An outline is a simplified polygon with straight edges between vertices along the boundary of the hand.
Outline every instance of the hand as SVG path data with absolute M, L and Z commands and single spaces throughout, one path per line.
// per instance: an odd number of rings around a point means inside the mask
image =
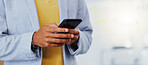
M 46 24 L 42 27 L 36 32 L 34 33 L 33 38 L 33 45 L 36 45 L 42 47 L 57 47 L 62 46 L 66 43 L 70 43 L 72 40 L 70 39 L 74 38 L 74 35 L 71 33 L 66 33 L 69 32 L 69 29 L 65 28 L 60 28 L 54 23 L 49 23 L 51 24 Z M 65 33 L 67 34 L 64 34 Z
M 77 45 L 79 37 L 79 28 L 77 27 L 74 29 L 69 29 L 69 34 L 73 34 L 75 36 L 70 40 L 72 41 L 66 44 L 70 45 L 72 44 Z

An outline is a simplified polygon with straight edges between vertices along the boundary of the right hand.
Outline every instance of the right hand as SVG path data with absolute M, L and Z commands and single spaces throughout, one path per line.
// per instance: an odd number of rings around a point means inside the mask
M 50 24 L 46 24 L 42 27 L 36 32 L 34 33 L 33 38 L 33 45 L 36 45 L 42 47 L 57 47 L 62 46 L 66 43 L 70 43 L 72 38 L 74 37 L 74 35 L 69 33 L 65 33 L 70 31 L 66 28 L 60 28 L 56 25 L 58 24 L 52 23 L 48 23 Z

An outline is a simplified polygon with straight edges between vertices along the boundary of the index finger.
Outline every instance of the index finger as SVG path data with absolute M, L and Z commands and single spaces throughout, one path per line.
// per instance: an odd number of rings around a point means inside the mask
M 79 34 L 79 30 L 77 29 L 69 29 L 69 33 L 74 34 Z
M 60 33 L 68 32 L 70 31 L 66 28 L 52 27 L 54 28 L 49 28 L 48 31 L 50 32 L 59 33 L 62 32 Z

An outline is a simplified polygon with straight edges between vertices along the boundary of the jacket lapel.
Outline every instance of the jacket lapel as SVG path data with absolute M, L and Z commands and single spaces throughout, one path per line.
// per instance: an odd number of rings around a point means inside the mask
M 37 12 L 36 5 L 34 0 L 25 0 L 26 2 L 25 3 L 27 7 L 28 11 L 27 9 L 29 17 L 31 21 L 33 27 L 36 32 L 40 27 L 39 26 L 39 21 Z M 60 17 L 60 22 L 64 21 L 63 20 L 68 18 L 68 13 L 67 15 L 68 11 L 67 4 L 67 0 L 59 0 L 59 9 L 60 15 L 59 13 Z
M 60 22 L 64 21 L 63 20 L 68 18 L 68 7 L 67 9 L 68 3 L 67 5 L 68 1 L 67 3 L 68 0 L 58 0 L 59 4 L 59 8 L 60 16 Z M 63 46 L 63 53 L 64 65 L 70 65 L 67 61 L 67 57 L 65 53 L 65 46 Z
M 25 3 L 27 7 L 27 11 L 31 22 L 34 29 L 36 31 L 40 28 L 39 25 L 38 15 L 37 12 L 36 5 L 34 0 L 25 0 L 26 2 Z
M 68 11 L 67 4 L 67 0 L 58 0 L 59 2 L 59 6 L 60 18 L 60 22 L 64 21 L 63 20 L 68 18 Z M 70 65 L 67 61 L 67 56 L 65 54 L 65 46 L 63 46 L 63 53 L 64 65 Z
M 60 18 L 60 22 L 64 21 L 63 20 L 68 18 L 68 10 L 67 5 L 68 7 L 67 2 L 67 0 L 59 0 L 59 6 Z

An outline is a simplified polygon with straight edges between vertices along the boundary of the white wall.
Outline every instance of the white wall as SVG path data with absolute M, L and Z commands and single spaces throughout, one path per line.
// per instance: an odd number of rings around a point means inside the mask
M 148 36 L 148 30 L 147 26 L 148 22 L 148 1 L 146 0 L 86 0 L 88 7 L 90 15 L 91 21 L 94 30 L 93 37 L 93 41 L 90 50 L 85 54 L 77 56 L 77 59 L 78 65 L 102 65 L 101 62 L 103 62 L 102 55 L 103 52 L 108 52 L 109 55 L 113 54 L 112 53 L 112 47 L 117 46 L 122 46 L 129 47 L 134 49 L 134 52 L 139 52 L 144 46 L 148 45 L 148 40 L 147 42 Z

